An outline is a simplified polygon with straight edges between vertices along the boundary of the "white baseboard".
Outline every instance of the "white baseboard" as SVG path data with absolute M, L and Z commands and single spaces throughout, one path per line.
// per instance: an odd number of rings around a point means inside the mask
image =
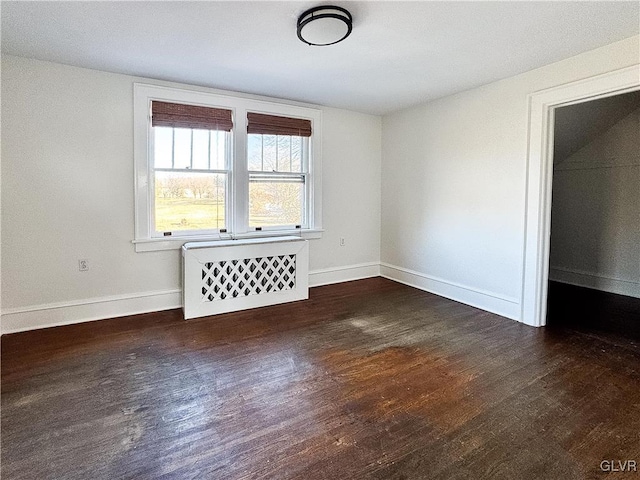
M 365 263 L 329 268 L 309 271 L 309 286 L 313 287 L 343 282 L 373 277 L 380 276 L 380 264 L 376 262 Z
M 520 322 L 521 311 L 520 302 L 517 298 L 508 297 L 503 295 L 474 288 L 428 275 L 404 268 L 381 262 L 380 272 L 381 276 L 422 290 L 500 315 Z
M 72 302 L 63 302 L 3 310 L 0 322 L 0 333 L 5 334 L 124 316 L 172 309 L 181 307 L 181 289 L 176 289 L 158 292 L 146 292 L 135 294 L 93 298 Z M 429 292 L 516 320 L 520 320 L 520 304 L 517 299 L 469 287 L 385 263 L 371 262 L 309 271 L 309 286 L 313 287 L 373 277 L 380 276 Z
M 71 324 L 171 309 L 181 307 L 181 289 L 156 292 L 145 292 L 134 294 L 94 298 L 71 302 L 63 302 L 3 310 L 0 322 L 0 332 L 5 334 Z
M 3 310 L 0 320 L 0 334 L 6 334 L 51 327 L 152 312 L 177 308 L 181 308 L 181 289 L 175 289 L 158 292 L 146 292 L 135 294 L 93 298 L 84 300 L 46 304 Z M 311 287 L 354 280 L 371 277 L 380 276 L 380 265 L 376 262 L 358 264 L 317 270 L 309 272 L 309 286 Z
M 640 298 L 640 281 L 632 281 L 609 277 L 600 274 L 561 267 L 550 267 L 549 276 L 550 280 L 598 290 L 616 294 Z

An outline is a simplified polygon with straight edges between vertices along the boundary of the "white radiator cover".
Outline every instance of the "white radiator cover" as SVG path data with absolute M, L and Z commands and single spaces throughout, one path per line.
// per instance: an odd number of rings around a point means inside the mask
M 308 265 L 309 261 L 308 242 L 300 237 L 290 236 L 206 242 L 188 242 L 182 248 L 182 257 L 183 289 L 182 302 L 185 319 L 193 318 L 300 300 L 308 299 Z

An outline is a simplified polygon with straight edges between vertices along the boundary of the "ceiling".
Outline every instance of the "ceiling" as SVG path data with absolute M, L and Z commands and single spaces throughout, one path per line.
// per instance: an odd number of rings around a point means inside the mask
M 2 52 L 88 68 L 263 95 L 377 114 L 383 114 L 521 73 L 638 34 L 640 21 L 640 2 L 381 2 L 339 1 L 354 14 L 353 34 L 341 44 L 325 47 L 309 47 L 296 37 L 296 19 L 304 10 L 324 2 L 41 2 L 1 1 Z
M 555 110 L 554 119 L 555 126 L 554 131 L 554 164 L 558 165 L 599 136 L 608 130 L 632 112 L 640 108 L 640 90 L 633 92 L 617 95 L 558 108 Z

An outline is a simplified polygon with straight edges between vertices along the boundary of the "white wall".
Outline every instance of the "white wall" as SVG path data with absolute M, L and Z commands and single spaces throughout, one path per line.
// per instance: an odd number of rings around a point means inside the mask
M 622 68 L 639 62 L 639 37 L 634 37 L 539 69 L 386 116 L 381 118 L 335 109 L 323 109 L 323 167 L 324 239 L 311 241 L 312 283 L 322 283 L 375 274 L 382 259 L 381 274 L 513 318 L 519 318 L 522 285 L 528 93 Z M 132 84 L 137 78 L 6 56 L 2 60 L 2 228 L 3 332 L 42 325 L 173 307 L 179 304 L 179 252 L 135 253 L 131 241 L 133 233 Z M 77 258 L 89 258 L 91 272 L 77 272 Z M 339 237 L 346 238 L 346 247 L 339 247 Z
M 4 55 L 2 59 L 2 332 L 13 331 L 47 325 L 177 307 L 180 303 L 179 250 L 135 253 L 132 241 L 134 234 L 133 176 L 133 83 L 137 81 L 167 85 L 172 84 Z M 377 274 L 379 258 L 381 138 L 381 118 L 327 107 L 323 112 L 323 224 L 326 231 L 322 239 L 310 240 L 312 283 L 322 283 Z M 79 272 L 77 262 L 81 258 L 90 260 L 90 272 Z M 347 245 L 339 247 L 339 237 L 344 237 Z
M 611 71 L 638 63 L 640 39 L 636 36 L 523 74 L 392 114 L 383 117 L 381 273 L 386 276 L 516 319 L 520 318 L 523 266 L 528 113 L 527 95 L 536 91 Z
M 640 298 L 640 109 L 637 109 L 595 138 L 554 168 L 550 264 L 550 278 L 556 280 Z

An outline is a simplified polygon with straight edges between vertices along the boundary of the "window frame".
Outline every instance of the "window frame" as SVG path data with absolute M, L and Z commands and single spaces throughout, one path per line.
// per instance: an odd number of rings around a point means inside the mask
M 310 107 L 227 94 L 214 93 L 204 90 L 195 90 L 140 83 L 134 83 L 134 179 L 135 227 L 133 243 L 137 252 L 178 249 L 187 241 L 210 241 L 252 237 L 264 237 L 272 235 L 294 234 L 307 238 L 320 238 L 322 234 L 322 161 L 321 157 L 322 135 L 322 113 L 320 109 Z M 153 138 L 150 117 L 150 108 L 152 100 L 197 105 L 231 110 L 234 125 L 230 135 L 228 187 L 228 210 L 227 233 L 207 231 L 159 237 L 154 236 L 153 213 Z M 259 231 L 249 228 L 249 176 L 247 152 L 247 112 L 307 119 L 312 123 L 313 134 L 310 140 L 307 176 L 308 181 L 306 213 L 308 220 L 307 228 L 293 229 L 270 228 Z

